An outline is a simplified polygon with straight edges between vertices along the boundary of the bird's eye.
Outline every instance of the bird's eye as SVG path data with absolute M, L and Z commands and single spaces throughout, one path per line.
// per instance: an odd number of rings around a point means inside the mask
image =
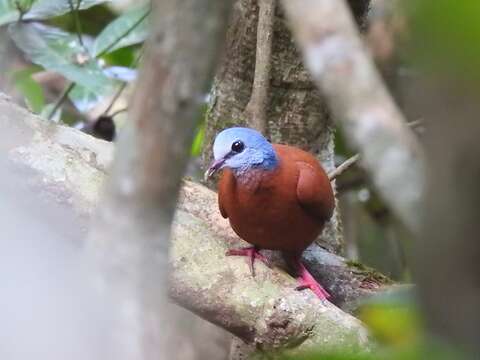
M 244 149 L 244 143 L 241 141 L 238 140 L 233 143 L 231 148 L 233 152 L 237 153 L 241 153 Z

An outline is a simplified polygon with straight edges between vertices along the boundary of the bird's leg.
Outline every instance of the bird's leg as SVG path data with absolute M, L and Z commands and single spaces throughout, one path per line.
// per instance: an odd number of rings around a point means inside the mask
M 271 267 L 268 260 L 265 256 L 260 253 L 258 248 L 254 246 L 250 247 L 248 247 L 237 249 L 230 249 L 226 252 L 226 256 L 247 256 L 249 259 L 249 265 L 251 272 L 252 276 L 255 277 L 255 272 L 254 265 L 255 259 L 262 261 L 267 267 Z
M 301 262 L 299 259 L 298 262 L 299 277 L 298 278 L 299 284 L 296 288 L 296 290 L 300 290 L 309 289 L 322 300 L 329 299 L 330 295 L 313 277 Z
M 282 254 L 287 264 L 294 272 L 299 283 L 295 290 L 301 290 L 310 289 L 319 299 L 324 300 L 330 297 L 330 295 L 313 277 L 310 273 L 305 267 L 301 261 L 301 253 L 294 254 L 288 253 L 283 252 Z

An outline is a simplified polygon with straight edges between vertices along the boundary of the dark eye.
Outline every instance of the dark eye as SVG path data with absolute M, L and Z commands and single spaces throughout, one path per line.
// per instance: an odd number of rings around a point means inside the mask
M 238 140 L 233 143 L 231 148 L 233 152 L 237 153 L 241 153 L 244 149 L 244 147 L 245 147 L 243 142 Z

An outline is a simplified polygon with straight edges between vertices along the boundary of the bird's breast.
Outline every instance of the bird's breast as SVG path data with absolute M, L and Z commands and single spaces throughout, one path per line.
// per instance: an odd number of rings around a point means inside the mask
M 230 223 L 235 232 L 244 240 L 261 248 L 295 252 L 303 251 L 316 237 L 324 225 L 317 222 L 303 210 L 297 200 L 296 189 L 298 174 L 293 174 L 280 168 L 272 171 L 259 171 L 253 170 L 247 173 L 231 182 L 231 188 L 226 192 L 222 201 L 229 218 Z

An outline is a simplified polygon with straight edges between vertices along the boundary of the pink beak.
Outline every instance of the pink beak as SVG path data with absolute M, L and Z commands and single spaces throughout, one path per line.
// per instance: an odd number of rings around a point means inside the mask
M 218 160 L 213 161 L 207 170 L 204 175 L 204 180 L 206 181 L 221 168 L 225 161 L 223 158 Z

